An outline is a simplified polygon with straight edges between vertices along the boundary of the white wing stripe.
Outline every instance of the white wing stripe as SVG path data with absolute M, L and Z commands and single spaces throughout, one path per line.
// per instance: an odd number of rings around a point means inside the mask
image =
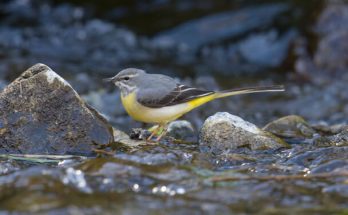
M 183 92 L 184 92 L 192 90 L 198 90 L 195 88 L 188 88 L 180 91 Z

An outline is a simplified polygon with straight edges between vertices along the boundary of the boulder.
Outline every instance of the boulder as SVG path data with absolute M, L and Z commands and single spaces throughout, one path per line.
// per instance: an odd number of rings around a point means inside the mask
M 24 72 L 14 81 L 5 88 L 0 94 L 0 153 L 17 153 L 40 154 L 80 154 L 87 155 L 91 154 L 94 148 L 107 145 L 113 141 L 112 127 L 107 122 L 100 114 L 84 102 L 72 87 L 61 77 L 44 64 L 36 64 Z
M 270 149 L 275 149 L 289 146 L 283 140 L 275 136 L 268 132 L 262 130 L 253 124 L 249 122 L 245 121 L 241 118 L 230 114 L 225 112 L 219 112 L 214 115 L 209 117 L 204 123 L 202 128 L 200 132 L 199 142 L 202 150 L 209 151 L 215 153 L 224 153 L 237 148 L 243 147 L 247 147 L 253 150 Z

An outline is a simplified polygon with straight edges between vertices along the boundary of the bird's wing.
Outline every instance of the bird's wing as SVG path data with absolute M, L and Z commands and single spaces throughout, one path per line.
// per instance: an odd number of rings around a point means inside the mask
M 202 97 L 216 93 L 213 91 L 209 91 L 195 88 L 179 84 L 177 84 L 175 88 L 170 91 L 163 94 L 162 95 L 155 98 L 154 97 L 153 95 L 156 94 L 158 95 L 159 92 L 147 92 L 152 95 L 150 96 L 145 96 L 145 94 L 144 94 L 138 98 L 137 99 L 139 103 L 147 107 L 155 108 L 159 108 L 163 107 L 168 106 L 179 104 L 190 101 L 196 98 Z

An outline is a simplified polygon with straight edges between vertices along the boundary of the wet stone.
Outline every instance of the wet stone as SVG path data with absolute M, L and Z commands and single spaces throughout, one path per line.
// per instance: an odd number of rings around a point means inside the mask
M 296 115 L 292 115 L 284 117 L 283 117 L 272 122 L 271 122 L 264 127 L 263 130 L 270 132 L 278 136 L 288 138 L 310 138 L 315 134 L 315 130 L 301 117 Z
M 0 93 L 0 121 L 2 137 L 0 140 L 0 153 L 7 153 L 56 154 L 82 154 L 86 155 L 91 154 L 93 149 L 100 146 L 105 146 L 113 141 L 112 128 L 101 115 L 91 107 L 89 107 L 66 81 L 44 64 L 37 64 L 27 70 Z
M 236 149 L 241 147 L 245 147 L 249 148 L 253 150 L 274 149 L 285 147 L 289 147 L 284 141 L 268 132 L 262 130 L 258 128 L 253 124 L 244 120 L 237 116 L 235 116 L 225 112 L 220 112 L 210 117 L 205 121 L 201 130 L 200 135 L 199 142 L 202 149 L 215 153 L 225 153 L 231 150 Z
M 348 129 L 348 125 L 344 123 L 341 124 L 329 125 L 328 124 L 324 122 L 320 122 L 320 123 L 312 125 L 313 129 L 317 130 L 319 132 L 328 135 L 332 135 L 337 134 L 345 130 L 346 129 Z
M 145 129 L 137 128 L 133 129 L 132 130 L 129 136 L 130 136 L 131 139 L 138 140 L 144 140 L 151 135 L 151 132 Z
M 316 146 L 322 147 L 333 146 L 348 146 L 348 128 L 345 129 L 336 135 L 328 136 L 321 136 L 315 139 L 313 144 Z
M 168 129 L 168 133 L 167 135 L 172 137 L 176 139 L 191 142 L 196 142 L 197 140 L 197 136 L 193 127 L 191 123 L 185 120 L 177 120 L 179 121 L 174 121 L 169 124 Z
M 140 145 L 145 143 L 145 141 L 133 139 L 131 139 L 131 137 L 124 132 L 116 129 L 114 129 L 114 134 L 115 140 L 114 138 L 115 143 L 124 145 L 124 146 L 133 148 L 134 147 L 140 146 Z

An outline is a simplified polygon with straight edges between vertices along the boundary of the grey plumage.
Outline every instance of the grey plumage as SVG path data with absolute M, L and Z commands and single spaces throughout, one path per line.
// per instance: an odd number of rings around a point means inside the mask
M 144 106 L 154 108 L 159 108 L 184 103 L 200 97 L 210 95 L 216 93 L 216 98 L 220 98 L 233 95 L 246 94 L 260 92 L 276 92 L 284 90 L 283 86 L 255 87 L 235 89 L 217 92 L 190 87 L 180 84 L 171 77 L 159 74 L 149 74 L 142 70 L 133 68 L 129 68 L 123 70 L 113 77 L 106 80 L 115 83 L 121 90 L 122 97 L 124 97 L 136 90 L 136 97 L 138 102 Z
M 184 102 L 189 101 L 195 98 L 215 93 L 212 91 L 203 90 L 179 84 L 176 80 L 168 76 L 160 74 L 149 74 L 142 70 L 131 68 L 127 69 L 123 70 L 115 76 L 111 78 L 105 80 L 110 81 L 117 82 L 118 86 L 121 90 L 122 95 L 125 96 L 134 91 L 132 90 L 137 90 L 137 101 L 141 104 L 148 107 L 157 108 L 173 105 L 179 104 Z M 126 84 L 118 83 L 121 81 L 126 82 Z M 125 80 L 123 79 L 127 77 L 131 79 Z

